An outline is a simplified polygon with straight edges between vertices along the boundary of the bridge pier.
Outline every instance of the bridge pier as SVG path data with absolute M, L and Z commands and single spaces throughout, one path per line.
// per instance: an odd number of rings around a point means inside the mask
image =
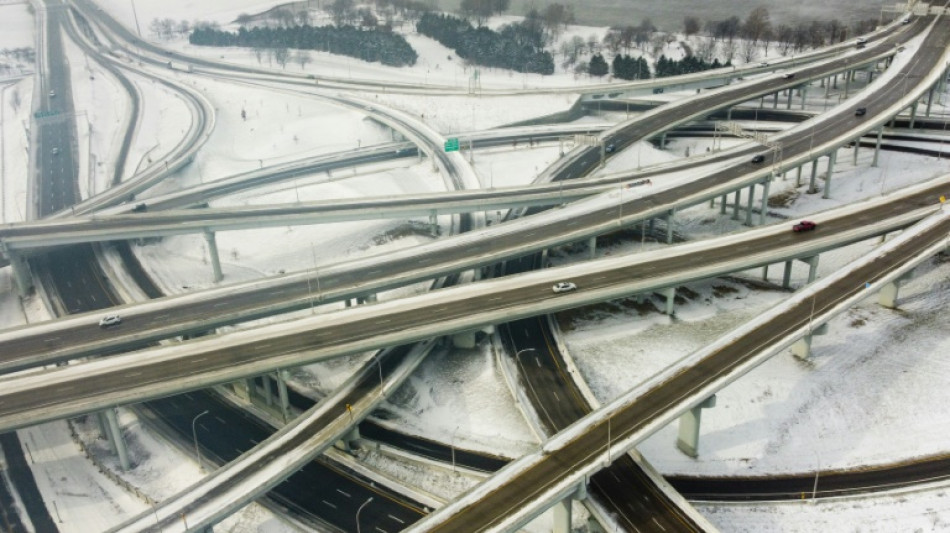
M 594 259 L 596 256 L 597 240 L 596 236 L 591 236 L 588 240 L 588 245 L 589 259 Z
M 661 294 L 666 298 L 665 309 L 665 314 L 673 317 L 674 311 L 675 297 L 676 291 L 675 287 L 669 287 L 661 290 Z
M 666 218 L 666 240 L 667 244 L 671 244 L 673 241 L 673 223 L 675 212 L 674 208 L 668 211 Z
M 823 192 L 822 198 L 826 199 L 831 198 L 829 194 L 831 189 L 832 175 L 833 174 L 837 151 L 836 150 L 829 153 L 829 161 L 826 178 L 825 185 Z
M 288 375 L 285 370 L 277 370 L 275 373 L 278 389 L 278 396 L 280 404 L 280 410 L 282 418 L 285 423 L 290 420 L 290 412 L 289 399 L 286 382 Z
M 748 194 L 746 212 L 745 220 L 744 225 L 748 226 L 752 226 L 752 209 L 754 201 L 755 191 L 755 184 L 749 185 Z
M 777 109 L 778 105 L 779 93 L 781 91 L 776 91 L 773 95 L 773 109 Z
M 263 385 L 265 398 L 265 405 L 270 408 L 273 404 L 273 389 L 269 375 L 265 374 L 262 378 Z
M 804 84 L 801 88 L 800 93 L 801 97 L 800 102 L 800 109 L 804 110 L 805 109 L 808 84 Z
M 796 179 L 796 187 L 800 187 L 801 185 L 801 179 L 803 171 L 803 165 L 799 165 L 797 168 Z
M 429 229 L 431 237 L 437 237 L 439 234 L 439 228 L 437 214 L 437 210 L 432 210 L 429 215 Z
M 910 116 L 910 120 L 909 124 L 908 129 L 913 129 L 915 123 L 918 104 L 919 103 L 916 99 L 911 105 L 910 109 L 911 111 Z
M 6 250 L 6 254 L 9 259 L 17 289 L 18 296 L 22 298 L 28 297 L 34 287 L 34 283 L 30 268 L 29 263 L 25 257 L 19 253 L 10 250 Z
M 350 430 L 337 441 L 336 447 L 341 450 L 349 453 L 353 453 L 355 449 L 359 448 L 358 444 L 361 438 L 358 424 L 354 424 Z
M 787 96 L 786 109 L 789 110 L 791 109 L 793 97 L 794 92 L 792 88 L 788 88 L 790 89 L 787 89 Z
M 809 265 L 808 284 L 813 283 L 817 276 L 817 270 L 819 259 L 819 255 L 815 255 L 801 260 L 805 262 Z
M 809 187 L 807 190 L 808 194 L 813 194 L 817 192 L 816 186 L 817 172 L 818 158 L 816 158 L 812 161 L 812 165 L 810 177 Z
M 759 220 L 759 225 L 765 225 L 768 208 L 768 201 L 770 189 L 771 176 L 764 180 L 763 185 L 763 193 L 761 203 L 761 208 Z
M 455 348 L 472 349 L 476 346 L 475 336 L 476 338 L 476 330 L 463 332 L 452 335 L 452 343 Z
M 728 196 L 727 194 L 723 194 L 721 198 L 720 205 L 720 213 L 721 215 L 725 215 L 727 211 L 727 200 Z
M 827 323 L 820 326 L 793 343 L 791 347 L 792 354 L 796 357 L 802 360 L 806 360 L 810 357 L 810 353 L 813 337 L 815 335 L 822 335 L 826 334 L 829 328 Z
M 854 140 L 853 159 L 853 165 L 856 166 L 858 161 L 858 154 L 860 143 L 860 137 L 859 137 Z
M 698 450 L 702 409 L 715 407 L 716 403 L 716 396 L 712 395 L 701 403 L 694 407 L 679 417 L 679 431 L 676 445 L 678 449 L 688 456 L 694 458 L 698 456 Z
M 553 507 L 553 514 L 554 516 L 552 533 L 570 533 L 573 531 L 571 526 L 572 518 L 572 505 L 575 500 L 583 500 L 587 498 L 587 491 L 586 482 L 581 482 L 576 491 L 555 503 Z
M 900 284 L 912 278 L 912 270 L 906 274 L 882 287 L 878 295 L 878 303 L 882 306 L 891 309 L 895 309 L 897 306 L 896 301 L 898 297 Z
M 782 285 L 783 289 L 790 289 L 790 279 L 793 265 L 793 261 L 789 260 L 784 262 L 783 278 Z
M 882 124 L 878 129 L 875 146 L 874 152 L 872 160 L 871 167 L 878 167 L 878 161 L 882 139 L 884 126 Z
M 932 86 L 928 93 L 927 102 L 925 112 L 925 117 L 930 117 L 932 108 L 933 98 L 936 86 Z
M 208 245 L 210 259 L 212 264 L 214 279 L 215 284 L 223 280 L 223 275 L 215 234 L 212 230 L 205 230 L 204 233 L 205 239 Z
M 737 189 L 735 193 L 734 201 L 733 210 L 732 220 L 739 220 L 739 209 L 741 193 L 741 189 Z
M 849 94 L 850 82 L 853 76 L 853 70 L 847 70 L 844 77 L 845 81 L 844 94 L 844 98 L 847 99 Z
M 109 439 L 118 456 L 120 464 L 120 468 L 124 471 L 130 470 L 131 466 L 126 445 L 122 436 L 121 430 L 117 420 L 116 408 L 111 407 L 104 410 L 109 432 Z

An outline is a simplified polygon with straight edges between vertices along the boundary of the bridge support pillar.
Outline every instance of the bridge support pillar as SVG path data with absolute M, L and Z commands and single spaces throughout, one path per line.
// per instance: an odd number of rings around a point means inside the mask
M 117 420 L 116 407 L 105 408 L 105 417 L 108 423 L 110 439 L 118 456 L 121 468 L 125 471 L 130 470 L 131 465 L 129 460 L 127 448 L 122 435 L 120 427 Z
M 452 336 L 452 340 L 453 346 L 457 348 L 470 349 L 474 348 L 476 345 L 475 339 L 476 335 L 476 331 L 473 330 L 459 333 Z
M 741 188 L 735 192 L 732 220 L 739 220 L 739 210 L 741 195 Z
M 900 284 L 911 278 L 912 274 L 910 272 L 883 286 L 878 295 L 878 302 L 881 306 L 892 309 L 897 307 L 896 301 L 898 297 Z
M 854 70 L 847 70 L 844 77 L 845 82 L 844 93 L 844 99 L 848 98 L 848 95 L 850 86 L 850 82 L 853 76 Z
M 817 276 L 817 270 L 820 256 L 816 255 L 803 259 L 809 266 L 808 280 L 807 282 L 808 284 L 813 283 Z
M 5 253 L 9 259 L 17 289 L 18 295 L 22 298 L 27 297 L 33 289 L 34 285 L 33 279 L 27 259 L 21 254 L 5 248 L 0 242 L 0 248 L 4 249 Z
M 372 293 L 368 295 L 365 298 L 364 302 L 367 303 L 376 303 L 378 302 L 378 298 L 377 293 Z
M 571 533 L 572 509 L 573 497 L 567 497 L 555 503 L 553 507 L 554 521 L 552 529 L 553 533 Z
M 764 225 L 766 221 L 766 218 L 768 210 L 768 201 L 770 189 L 771 176 L 764 181 L 763 186 L 763 194 L 761 202 L 761 208 L 759 220 L 759 225 Z
M 264 390 L 265 400 L 265 405 L 270 408 L 273 404 L 273 396 L 274 394 L 271 380 L 269 374 L 262 375 L 262 381 Z
M 214 231 L 206 230 L 204 234 L 208 247 L 209 254 L 212 265 L 215 284 L 223 280 L 223 274 L 215 235 Z
M 777 109 L 778 105 L 779 93 L 781 91 L 776 91 L 773 95 L 773 109 Z
M 789 110 L 791 109 L 794 92 L 792 88 L 787 89 L 787 96 L 786 109 Z
M 817 158 L 812 161 L 812 165 L 810 177 L 809 187 L 807 190 L 808 194 L 813 194 L 817 192 L 816 185 L 817 174 L 818 158 Z
M 853 159 L 852 165 L 856 166 L 858 161 L 858 155 L 860 144 L 860 137 L 859 137 L 854 140 Z
M 688 456 L 694 458 L 698 456 L 698 452 L 701 418 L 701 413 L 702 409 L 715 407 L 716 403 L 716 396 L 714 394 L 679 417 L 679 432 L 676 444 L 678 449 Z
M 800 103 L 800 109 L 804 110 L 805 108 L 808 85 L 806 84 L 804 85 L 803 85 L 800 91 L 801 98 Z
M 588 245 L 589 259 L 594 259 L 596 256 L 597 239 L 595 235 L 588 238 Z
M 725 215 L 727 211 L 727 194 L 723 194 L 721 199 L 720 208 L 720 213 L 721 215 Z
M 830 90 L 832 85 L 831 79 L 829 76 L 827 84 L 824 78 L 822 79 L 822 83 L 825 89 L 824 99 L 828 98 L 830 94 Z
M 337 441 L 337 448 L 343 451 L 351 453 L 355 450 L 359 448 L 358 443 L 361 438 L 358 424 L 354 424 L 350 430 Z
M 671 244 L 673 241 L 673 225 L 675 210 L 672 209 L 667 212 L 666 218 L 666 240 L 667 244 Z
M 799 359 L 805 360 L 809 358 L 812 341 L 812 335 L 808 334 L 794 342 L 791 347 L 792 354 Z
M 829 156 L 829 161 L 825 183 L 822 198 L 826 199 L 830 198 L 830 194 L 832 179 L 836 158 L 837 151 L 832 151 Z
M 649 232 L 652 236 L 655 230 L 655 218 L 650 218 L 649 223 Z
M 660 142 L 660 149 L 664 149 L 666 145 L 667 132 L 663 132 L 661 135 Z
M 915 100 L 911 105 L 910 109 L 911 111 L 910 116 L 910 120 L 908 128 L 913 129 L 915 123 L 916 117 L 917 109 L 919 102 Z
M 882 139 L 884 126 L 882 124 L 878 129 L 875 146 L 874 152 L 872 160 L 871 167 L 877 167 L 881 143 L 882 143 Z
M 432 210 L 429 215 L 429 230 L 431 236 L 436 237 L 439 235 L 439 229 L 437 211 Z
M 784 266 L 782 287 L 785 289 L 790 289 L 790 280 L 792 271 L 793 261 L 785 261 Z
M 280 410 L 284 423 L 288 422 L 290 418 L 289 399 L 286 382 L 288 375 L 285 370 L 279 370 L 275 373 L 278 389 L 278 394 L 280 405 Z
M 796 187 L 800 187 L 801 185 L 801 179 L 803 171 L 803 165 L 799 165 L 797 168 L 796 179 Z
M 661 293 L 666 299 L 665 310 L 665 314 L 672 316 L 674 312 L 675 297 L 676 291 L 675 287 L 670 287 L 662 289 Z
M 752 226 L 752 209 L 754 201 L 755 191 L 755 184 L 749 185 L 748 194 L 746 212 L 745 220 L 744 224 L 747 226 Z
M 928 93 L 926 109 L 925 110 L 925 116 L 930 118 L 932 106 L 934 93 L 937 86 L 932 86 Z

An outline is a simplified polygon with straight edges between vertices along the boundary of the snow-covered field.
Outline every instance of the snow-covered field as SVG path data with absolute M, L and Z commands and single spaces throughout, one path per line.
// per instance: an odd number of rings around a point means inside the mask
M 946 452 L 947 410 L 934 408 L 950 401 L 946 380 L 950 321 L 943 309 L 950 292 L 950 264 L 935 259 L 918 269 L 914 278 L 902 287 L 898 310 L 883 309 L 871 299 L 834 320 L 827 335 L 816 337 L 807 362 L 783 353 L 719 393 L 717 406 L 704 412 L 699 459 L 689 459 L 674 448 L 676 425 L 661 430 L 639 448 L 660 472 L 719 475 L 822 472 L 900 461 Z M 783 299 L 786 293 L 750 283 L 763 277 L 761 270 L 681 287 L 675 317 L 624 300 L 564 313 L 557 318 L 573 358 L 599 400 L 607 401 Z M 176 72 L 171 75 L 202 90 L 217 109 L 217 128 L 194 163 L 151 193 L 166 192 L 266 165 L 388 141 L 390 133 L 361 114 L 299 92 L 276 91 Z M 142 493 L 141 498 L 120 487 L 80 452 L 65 423 L 51 423 L 20 431 L 45 500 L 54 504 L 63 531 L 99 531 L 148 508 L 145 497 L 159 501 L 202 476 L 190 456 L 156 437 L 125 409 L 119 418 L 133 449 L 135 469 L 123 474 L 91 423 L 77 425 L 94 459 Z M 516 456 L 539 445 L 503 379 L 489 344 L 428 359 L 383 408 L 391 422 L 407 431 L 458 446 Z M 737 505 L 700 504 L 697 509 L 724 531 L 901 531 L 950 530 L 950 507 L 944 485 L 895 494 L 808 503 Z M 405 219 L 220 233 L 217 239 L 228 282 L 309 268 L 351 257 L 413 245 L 431 239 Z M 831 200 L 794 188 L 794 172 L 772 184 L 772 197 L 786 200 L 770 211 L 789 220 L 891 191 L 950 171 L 950 160 L 883 153 L 879 168 L 870 168 L 871 151 L 861 150 L 855 167 L 848 151 L 840 151 Z M 427 163 L 411 160 L 314 176 L 217 201 L 219 205 L 235 206 L 438 190 L 445 186 Z M 485 129 L 570 108 L 574 98 L 558 95 L 522 97 L 414 97 L 380 94 L 376 102 L 406 111 L 444 134 Z M 28 78 L 0 87 L 0 219 L 21 221 L 26 197 L 27 134 L 33 80 Z M 304 70 L 357 78 L 390 78 L 464 87 L 471 73 L 443 47 L 417 35 L 408 36 L 422 58 L 413 69 L 394 69 L 316 53 Z M 84 109 L 93 134 L 79 145 L 100 160 L 110 157 L 124 103 L 114 82 L 70 48 L 70 63 L 85 66 L 73 72 L 77 109 Z M 179 292 L 213 284 L 203 238 L 186 236 L 136 247 L 136 252 L 167 292 Z M 126 174 L 155 151 L 175 145 L 188 122 L 183 107 L 162 88 L 140 76 L 132 76 L 144 102 L 145 115 Z M 525 184 L 559 157 L 556 145 L 522 145 L 476 151 L 473 165 L 484 187 Z M 205 19 L 228 24 L 240 13 L 266 9 L 274 4 L 252 0 L 224 2 L 134 2 L 143 32 L 152 18 Z M 447 498 L 474 482 L 374 453 L 365 463 Z M 707 150 L 709 140 L 677 138 L 663 152 L 641 142 L 612 158 L 604 173 L 662 163 Z M 676 213 L 676 231 L 693 240 L 742 228 L 707 205 Z M 18 301 L 9 269 L 0 269 L 0 328 L 47 317 L 37 299 Z M 341 381 L 361 362 L 355 357 L 296 370 L 293 382 L 320 397 Z M 283 532 L 291 529 L 261 507 L 251 506 L 214 529 L 235 532 Z M 488 70 L 481 75 L 484 86 L 513 87 L 591 83 L 565 72 L 546 78 Z M 824 276 L 874 247 L 870 241 L 822 255 L 819 270 Z M 187 52 L 257 65 L 254 55 L 242 50 L 199 49 L 182 42 L 164 43 Z M 600 254 L 634 253 L 662 245 L 630 239 L 599 247 Z M 0 27 L 18 19 L 18 28 L 33 28 L 17 4 L 0 6 Z M 103 7 L 134 28 L 131 4 L 125 0 L 101 0 Z M 0 47 L 32 40 L 32 31 L 0 35 Z M 99 190 L 108 172 L 94 163 L 95 175 L 83 187 Z M 809 107 L 818 111 L 832 104 L 817 90 L 810 92 Z M 808 269 L 797 264 L 792 280 L 802 285 Z M 595 28 L 571 28 L 567 36 L 603 32 Z M 772 268 L 768 281 L 780 285 L 781 268 Z M 555 262 L 579 261 L 578 257 L 554 253 Z M 543 519 L 528 529 L 543 532 L 550 524 Z M 621 121 L 621 113 L 600 117 Z

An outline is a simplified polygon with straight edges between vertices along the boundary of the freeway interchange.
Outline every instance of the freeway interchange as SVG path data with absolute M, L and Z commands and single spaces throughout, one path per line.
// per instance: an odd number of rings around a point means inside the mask
M 675 271 L 673 264 L 624 265 L 590 275 L 586 268 L 520 277 L 432 293 L 433 304 L 419 304 L 417 299 L 357 308 L 337 316 L 321 317 L 305 324 L 311 330 L 305 335 L 291 332 L 288 325 L 248 334 L 268 336 L 208 350 L 212 357 L 202 360 L 185 352 L 229 339 L 200 340 L 148 351 L 137 358 L 156 365 L 145 372 L 138 366 L 115 370 L 121 363 L 106 360 L 74 365 L 50 374 L 52 391 L 66 395 L 30 406 L 24 400 L 28 390 L 46 377 L 28 376 L 0 394 L 0 411 L 42 411 L 53 420 L 66 412 L 85 412 L 99 405 L 97 397 L 110 387 L 126 390 L 107 399 L 111 404 L 171 393 L 162 384 L 174 369 L 188 369 L 174 391 L 196 388 L 314 359 L 374 347 L 497 323 L 500 316 L 531 316 L 644 290 L 623 280 L 650 278 L 655 270 Z M 739 184 L 754 183 L 772 170 L 743 163 L 689 185 L 665 189 L 654 194 L 615 201 L 598 198 L 567 207 L 541 221 L 521 222 L 474 232 L 379 264 L 375 257 L 360 263 L 331 266 L 321 273 L 322 299 L 329 301 L 369 294 L 389 287 L 485 265 L 604 232 L 608 228 L 648 218 L 682 205 L 691 205 L 733 190 Z M 55 359 L 32 360 L 23 367 L 69 359 L 109 347 L 123 350 L 183 332 L 207 330 L 217 324 L 200 321 L 204 316 L 219 315 L 215 303 L 241 304 L 231 289 L 221 289 L 223 300 L 209 301 L 210 292 L 187 303 L 188 296 L 169 300 L 186 305 L 172 309 L 181 324 L 163 329 L 151 327 L 168 322 L 168 302 L 138 306 L 125 312 L 124 336 L 106 335 L 91 326 L 89 315 L 33 328 L 34 336 L 23 344 L 4 344 L 3 353 L 52 354 Z M 859 130 L 867 131 L 876 125 L 872 122 L 856 124 L 851 107 L 864 106 L 887 121 L 890 103 L 912 97 L 911 82 L 929 72 L 929 65 L 941 57 L 947 43 L 931 46 L 912 68 L 921 68 L 921 74 L 904 75 L 904 84 L 896 84 L 843 108 L 818 131 L 803 129 L 783 142 L 784 160 L 769 163 L 792 166 Z M 250 302 L 243 312 L 240 307 L 221 324 L 275 312 L 272 306 L 291 301 L 298 309 L 308 303 L 305 275 L 281 283 L 268 282 L 242 296 Z M 874 208 L 866 216 L 841 223 L 841 233 L 855 230 L 869 220 L 881 220 L 917 207 L 934 205 L 936 197 L 947 193 L 942 183 L 903 204 Z M 607 140 L 623 145 L 661 130 L 662 120 L 655 118 L 638 123 L 639 129 L 608 134 Z M 571 162 L 558 169 L 557 179 L 584 174 L 597 163 L 592 149 L 577 152 Z M 577 280 L 583 292 L 557 299 L 548 292 L 552 280 L 566 275 Z M 718 105 L 731 105 L 732 99 L 694 104 L 696 108 L 685 107 L 682 120 L 688 120 Z M 416 321 L 419 314 L 460 317 L 435 327 Z M 790 237 L 775 230 L 763 230 L 763 241 L 778 246 Z M 109 385 L 76 375 L 100 369 Z M 777 90 L 789 82 L 770 78 L 763 89 Z M 775 261 L 815 250 L 777 253 L 768 260 Z M 9 428 L 25 424 L 24 418 L 0 417 Z M 9 331 L 11 343 L 21 342 L 24 331 Z M 901 218 L 882 232 L 908 224 L 911 220 Z M 389 274 L 402 272 L 385 281 L 378 270 L 381 264 Z M 836 232 L 835 224 L 824 220 L 821 226 L 831 233 Z M 464 319 L 474 308 L 484 314 L 471 320 Z M 61 411 L 61 404 L 69 403 L 75 411 Z M 431 305 L 426 307 L 396 308 L 400 305 Z M 178 367 L 187 358 L 192 367 Z M 725 257 L 711 257 L 710 264 Z M 170 356 L 181 359 L 159 361 Z

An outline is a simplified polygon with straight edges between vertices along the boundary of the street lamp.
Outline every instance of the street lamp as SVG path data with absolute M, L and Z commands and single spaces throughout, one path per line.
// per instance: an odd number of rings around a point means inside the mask
M 356 513 L 355 519 L 356 521 L 356 529 L 357 533 L 360 533 L 360 525 L 359 516 L 364 507 L 373 501 L 373 497 L 369 497 L 364 503 L 360 505 Z
M 816 498 L 817 487 L 819 478 L 820 468 L 820 455 L 817 448 L 813 450 L 816 456 L 816 469 L 812 495 L 812 501 Z
M 196 432 L 196 422 L 200 417 L 209 413 L 209 411 L 205 410 L 194 417 L 192 423 L 193 437 L 195 449 L 196 459 L 198 463 L 200 471 L 203 473 L 204 472 L 203 467 L 201 460 L 200 451 L 198 444 Z

